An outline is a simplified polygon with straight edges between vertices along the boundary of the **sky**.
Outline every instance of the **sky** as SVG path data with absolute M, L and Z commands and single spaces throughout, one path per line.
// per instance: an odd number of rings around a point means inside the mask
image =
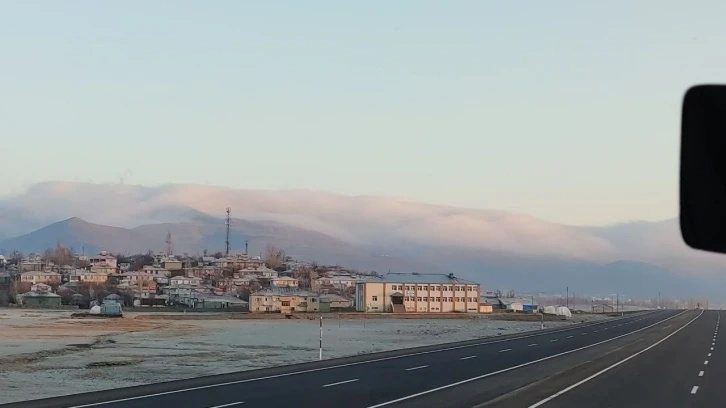
M 119 2 L 6 0 L 0 3 L 0 148 L 3 152 L 2 195 L 18 194 L 38 181 L 57 180 L 136 184 L 199 183 L 244 188 L 282 189 L 301 188 L 350 194 L 393 196 L 433 203 L 521 212 L 562 224 L 597 225 L 636 220 L 658 220 L 676 216 L 680 109 L 684 90 L 697 83 L 722 82 L 726 73 L 724 2 L 638 1 L 589 2 L 577 1 L 313 1 L 127 1 Z

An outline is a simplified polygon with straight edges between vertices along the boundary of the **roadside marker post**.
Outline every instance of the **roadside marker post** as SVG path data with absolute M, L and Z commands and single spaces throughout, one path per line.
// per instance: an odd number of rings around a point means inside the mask
M 322 360 L 322 349 L 323 329 L 323 317 L 321 314 L 319 322 L 319 360 Z

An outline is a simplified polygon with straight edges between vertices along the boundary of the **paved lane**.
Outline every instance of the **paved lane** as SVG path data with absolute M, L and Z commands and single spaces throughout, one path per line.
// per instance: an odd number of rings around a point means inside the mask
M 580 358 L 575 356 L 586 351 L 593 352 L 601 347 L 621 342 L 672 321 L 681 311 L 657 311 L 597 323 L 562 329 L 508 337 L 384 353 L 284 367 L 115 390 L 35 401 L 28 404 L 12 404 L 18 406 L 77 407 L 145 407 L 170 406 L 202 408 L 242 405 L 246 406 L 321 405 L 342 405 L 353 407 L 381 406 L 401 404 L 414 400 L 424 401 L 439 391 L 486 378 L 490 378 L 563 358 Z

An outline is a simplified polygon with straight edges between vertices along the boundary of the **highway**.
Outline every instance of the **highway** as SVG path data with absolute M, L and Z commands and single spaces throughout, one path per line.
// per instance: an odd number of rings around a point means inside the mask
M 719 354 L 718 338 L 719 312 L 696 310 L 683 311 L 661 310 L 563 328 L 449 344 L 371 354 L 331 360 L 83 394 L 3 405 L 9 407 L 97 407 L 102 408 L 170 406 L 196 408 L 220 408 L 238 406 L 278 407 L 288 405 L 366 407 L 402 406 L 471 407 L 535 407 L 675 406 L 724 407 L 726 402 L 716 382 L 726 373 L 726 357 Z

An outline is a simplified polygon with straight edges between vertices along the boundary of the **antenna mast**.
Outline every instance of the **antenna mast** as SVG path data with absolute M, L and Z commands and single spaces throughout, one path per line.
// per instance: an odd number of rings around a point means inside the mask
M 231 248 L 230 241 L 230 236 L 231 214 L 231 208 L 227 206 L 226 211 L 227 215 L 226 218 L 226 256 L 230 255 Z
M 172 237 L 170 232 L 168 232 L 167 235 L 166 239 L 167 249 L 167 255 L 170 256 L 173 254 L 172 245 Z

